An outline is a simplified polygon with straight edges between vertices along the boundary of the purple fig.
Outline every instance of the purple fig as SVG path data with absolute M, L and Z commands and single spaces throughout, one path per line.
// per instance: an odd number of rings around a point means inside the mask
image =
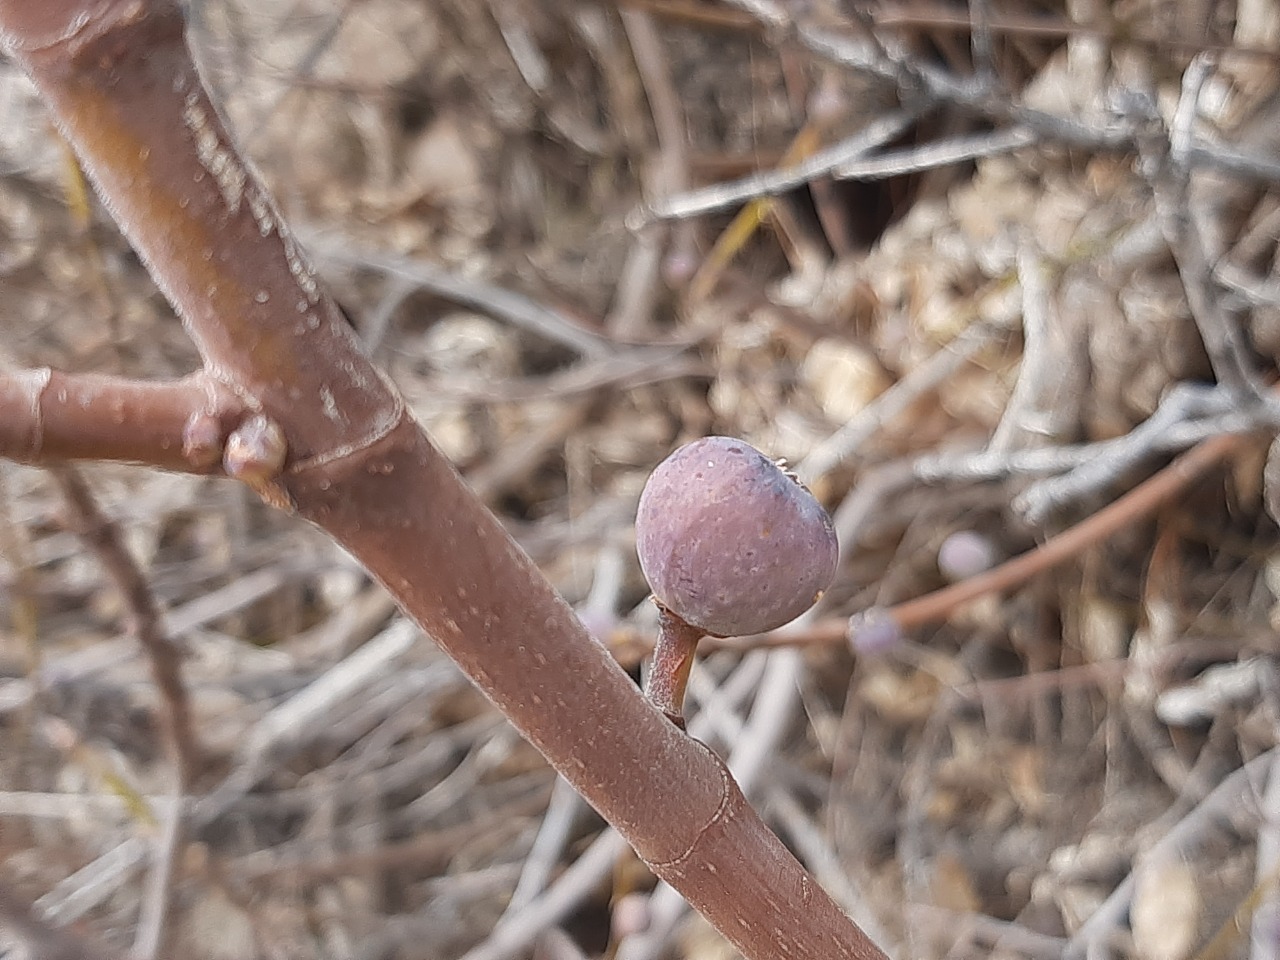
M 839 554 L 831 521 L 821 505 L 803 485 L 749 444 L 737 439 L 715 436 L 693 441 L 674 452 L 653 471 L 641 495 L 636 522 L 637 549 L 642 569 L 658 603 L 687 623 L 715 637 L 762 633 L 783 625 L 807 610 L 831 583 Z

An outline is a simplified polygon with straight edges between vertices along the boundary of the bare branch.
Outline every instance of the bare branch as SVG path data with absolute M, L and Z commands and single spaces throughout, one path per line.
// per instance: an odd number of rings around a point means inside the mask
M 1169 465 L 1084 521 L 1045 542 L 1041 546 L 974 577 L 894 607 L 890 612 L 904 629 L 942 620 L 958 607 L 980 596 L 1008 589 L 1075 556 L 1086 547 L 1105 540 L 1180 492 L 1240 446 L 1244 438 L 1239 435 L 1218 435 L 1205 440 L 1180 456 Z
M 25 463 L 52 464 L 75 460 L 99 460 L 141 463 L 173 471 L 201 474 L 220 472 L 224 439 L 250 411 L 245 401 L 224 384 L 202 372 L 171 382 L 147 382 L 96 374 L 71 374 L 45 369 L 0 372 L 0 456 Z
M 251 169 L 243 163 L 210 103 L 183 42 L 181 10 L 169 0 L 54 0 L 40 7 L 25 0 L 0 0 L 0 26 L 127 235 L 182 316 L 210 371 L 261 410 L 246 422 L 278 423 L 283 436 L 243 462 L 254 487 L 323 529 L 356 556 L 572 785 L 624 835 L 654 872 L 674 886 L 750 959 L 765 960 L 810 956 L 842 960 L 880 960 L 883 955 L 814 881 L 753 810 L 721 760 L 705 746 L 687 737 L 650 705 L 501 526 L 465 486 L 365 355 Z
M 1052 510 L 1113 482 L 1152 453 L 1182 447 L 1217 434 L 1242 434 L 1276 426 L 1276 411 L 1273 406 L 1261 403 L 1242 405 L 1238 394 L 1225 388 L 1178 383 L 1168 393 L 1152 416 L 1126 435 L 1078 448 L 1078 462 L 1062 476 L 1044 480 L 1034 484 L 1016 498 L 1014 508 L 1035 523 L 1042 522 Z
M 915 120 L 915 115 L 907 111 L 897 111 L 873 122 L 853 136 L 832 146 L 816 152 L 807 159 L 780 171 L 756 174 L 728 184 L 719 184 L 678 195 L 635 211 L 628 219 L 628 227 L 638 229 L 651 222 L 670 219 L 682 219 L 722 209 L 758 197 L 775 196 L 802 185 L 812 179 L 830 174 L 833 170 L 852 161 L 901 134 Z
M 1024 126 L 1043 139 L 1101 151 L 1136 151 L 1140 132 L 1132 121 L 1117 118 L 1098 125 L 1026 107 L 981 80 L 964 80 L 891 50 L 873 34 L 869 37 L 847 37 L 822 26 L 805 22 L 794 26 L 798 37 L 810 50 L 833 61 L 894 83 L 907 101 L 948 102 L 989 119 Z M 1246 153 L 1197 136 L 1185 144 L 1185 162 L 1192 168 L 1211 168 L 1265 182 L 1280 182 L 1280 163 L 1270 157 Z M 1092 31 L 1071 23 L 1069 31 L 1105 36 L 1105 32 Z M 1273 58 L 1274 52 L 1229 48 L 1234 52 L 1249 52 Z M 1153 43 L 1157 41 L 1129 36 L 1131 43 Z M 868 17 L 867 28 L 874 28 L 878 21 Z
M 1037 143 L 1039 136 L 1030 130 L 1022 127 L 1014 127 L 1009 129 L 955 138 L 890 152 L 874 157 L 853 161 L 836 168 L 832 174 L 837 179 L 865 180 L 869 181 L 917 173 L 1009 152 Z
M 544 306 L 521 294 L 477 279 L 463 276 L 422 260 L 366 249 L 353 249 L 348 242 L 308 234 L 315 256 L 322 261 L 375 270 L 400 282 L 407 283 L 458 303 L 484 311 L 495 317 L 564 346 L 587 358 L 598 359 L 609 356 L 617 351 L 616 345 L 573 321 L 560 312 Z
M 648 101 L 659 149 L 646 176 L 646 192 L 662 197 L 688 189 L 690 183 L 688 147 L 684 112 L 653 16 L 645 11 L 624 9 L 618 12 Z M 606 328 L 620 335 L 635 338 L 647 329 L 657 297 L 656 290 L 662 270 L 665 248 L 671 248 L 667 257 L 674 263 L 693 263 L 697 257 L 695 224 L 682 223 L 669 233 L 658 228 L 636 232 L 626 261 L 620 273 L 614 303 L 606 320 Z
M 932 102 L 952 103 L 991 119 L 1027 127 L 1043 138 L 1078 146 L 1102 150 L 1128 149 L 1134 143 L 1134 134 L 1130 124 L 1117 122 L 1106 126 L 1090 124 L 1018 105 L 1009 98 L 991 90 L 987 84 L 955 78 L 939 69 L 888 52 L 884 46 L 869 40 L 842 35 L 823 27 L 804 23 L 797 27 L 798 38 L 812 51 L 834 61 L 892 82 L 902 88 L 905 82 L 918 99 L 921 92 Z
M 1225 308 L 1214 282 L 1211 259 L 1195 218 L 1187 215 L 1188 161 L 1192 151 L 1192 131 L 1201 91 L 1210 73 L 1212 60 L 1205 54 L 1195 57 L 1184 73 L 1181 94 L 1167 142 L 1155 142 L 1153 137 L 1144 138 L 1145 163 L 1158 215 L 1184 287 L 1189 308 L 1198 329 L 1218 382 L 1245 398 L 1261 398 L 1265 388 L 1250 359 L 1248 339 L 1238 317 Z

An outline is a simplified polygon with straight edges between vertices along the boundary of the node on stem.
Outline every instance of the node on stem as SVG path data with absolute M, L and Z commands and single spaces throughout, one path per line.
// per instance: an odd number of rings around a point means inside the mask
M 222 459 L 224 447 L 224 434 L 221 424 L 216 416 L 203 412 L 198 412 L 191 415 L 184 426 L 182 447 L 184 457 L 194 469 L 203 470 L 214 466 Z
M 248 418 L 231 432 L 227 439 L 223 453 L 223 467 L 228 475 L 245 483 L 271 505 L 286 508 L 290 505 L 287 497 L 277 482 L 283 470 L 288 451 L 284 433 L 279 424 L 264 415 L 259 414 Z

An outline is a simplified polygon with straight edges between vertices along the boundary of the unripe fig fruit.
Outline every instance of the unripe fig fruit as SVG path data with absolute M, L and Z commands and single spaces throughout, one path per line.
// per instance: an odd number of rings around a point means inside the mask
M 807 610 L 831 583 L 839 556 L 833 527 L 824 509 L 806 488 L 748 443 L 714 435 L 680 447 L 655 469 L 641 494 L 636 523 L 637 549 L 642 569 L 658 603 L 687 623 L 715 637 L 762 633 L 783 625 Z

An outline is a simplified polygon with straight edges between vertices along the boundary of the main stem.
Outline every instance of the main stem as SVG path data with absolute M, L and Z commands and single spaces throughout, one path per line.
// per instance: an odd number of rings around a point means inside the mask
M 180 10 L 165 0 L 0 0 L 0 29 L 37 86 L 122 228 L 186 323 L 212 375 L 283 428 L 290 456 L 277 485 L 283 500 L 350 550 L 546 757 L 628 840 L 656 874 L 676 888 L 750 959 L 877 960 L 883 957 L 758 818 L 717 756 L 679 730 L 648 703 L 431 443 L 359 347 L 252 171 L 243 163 L 210 103 L 185 47 Z

